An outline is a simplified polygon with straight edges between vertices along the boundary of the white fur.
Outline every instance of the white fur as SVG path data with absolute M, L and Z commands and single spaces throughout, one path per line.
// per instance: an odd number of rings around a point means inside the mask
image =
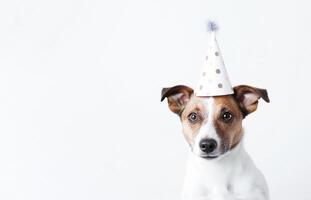
M 200 130 L 194 141 L 193 152 L 199 156 L 203 153 L 200 149 L 199 146 L 199 142 L 203 139 L 207 138 L 216 140 L 217 144 L 220 144 L 221 143 L 220 138 L 217 133 L 214 126 L 213 119 L 213 115 L 215 107 L 214 104 L 214 98 L 210 97 L 204 101 L 204 106 L 208 108 L 207 111 L 209 112 L 207 112 L 205 117 L 207 120 L 202 126 L 200 129 Z M 218 156 L 221 152 L 221 147 L 222 146 L 218 145 L 216 150 L 210 155 L 212 156 Z
M 217 134 L 212 122 L 213 117 L 212 117 L 215 105 L 212 97 L 205 100 L 205 105 L 208 110 L 207 123 L 203 125 L 200 131 L 196 137 L 193 149 L 189 154 L 189 158 L 183 191 L 183 199 L 186 200 L 268 200 L 268 188 L 265 180 L 262 174 L 256 167 L 251 159 L 244 149 L 242 141 L 232 150 L 214 159 L 205 159 L 200 157 L 200 150 L 198 146 L 200 139 L 205 137 L 214 138 L 218 143 L 220 139 Z

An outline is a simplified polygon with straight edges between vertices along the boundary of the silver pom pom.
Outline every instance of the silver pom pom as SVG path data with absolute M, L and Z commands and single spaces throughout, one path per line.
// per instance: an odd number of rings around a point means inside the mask
M 212 21 L 208 21 L 207 25 L 208 31 L 212 32 L 216 32 L 218 29 L 218 27 L 216 23 Z

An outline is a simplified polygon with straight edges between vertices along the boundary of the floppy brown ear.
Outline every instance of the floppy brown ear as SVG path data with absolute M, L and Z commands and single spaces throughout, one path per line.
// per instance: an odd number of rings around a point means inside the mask
M 238 103 L 244 116 L 244 117 L 249 114 L 253 112 L 257 109 L 258 101 L 261 98 L 267 102 L 269 103 L 270 102 L 267 91 L 266 89 L 262 89 L 245 85 L 241 85 L 234 87 L 234 96 Z
M 193 92 L 193 89 L 187 86 L 182 85 L 178 85 L 173 87 L 167 88 L 163 88 L 162 90 L 161 97 L 161 101 L 163 101 L 166 97 L 168 101 L 168 103 L 169 109 L 173 112 L 179 115 L 180 115 L 186 104 L 189 100 Z

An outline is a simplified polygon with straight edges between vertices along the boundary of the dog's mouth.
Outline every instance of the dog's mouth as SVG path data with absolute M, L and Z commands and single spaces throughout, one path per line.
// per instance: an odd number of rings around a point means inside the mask
M 208 155 L 204 154 L 206 155 L 200 155 L 201 158 L 208 159 L 214 159 L 219 157 L 219 155 Z
M 202 153 L 198 155 L 199 157 L 209 160 L 215 159 L 221 157 L 228 155 L 227 153 L 231 151 L 226 150 L 228 149 L 226 148 L 221 152 L 215 152 L 210 154 Z
M 208 154 L 200 152 L 202 153 L 198 154 L 199 157 L 210 160 L 215 159 L 221 157 L 227 153 L 228 152 L 226 149 L 222 152 L 216 152 Z

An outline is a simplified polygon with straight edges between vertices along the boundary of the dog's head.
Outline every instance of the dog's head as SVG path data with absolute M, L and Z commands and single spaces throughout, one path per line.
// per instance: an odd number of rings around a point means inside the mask
M 189 87 L 181 85 L 162 89 L 161 102 L 167 97 L 169 109 L 178 115 L 182 121 L 183 133 L 193 152 L 198 156 L 209 159 L 216 158 L 224 154 L 232 149 L 240 142 L 243 133 L 242 128 L 242 120 L 249 114 L 253 112 L 257 109 L 258 101 L 261 98 L 268 102 L 270 101 L 266 90 L 244 85 L 234 87 L 234 94 L 214 97 L 198 97 L 193 94 L 193 89 Z

